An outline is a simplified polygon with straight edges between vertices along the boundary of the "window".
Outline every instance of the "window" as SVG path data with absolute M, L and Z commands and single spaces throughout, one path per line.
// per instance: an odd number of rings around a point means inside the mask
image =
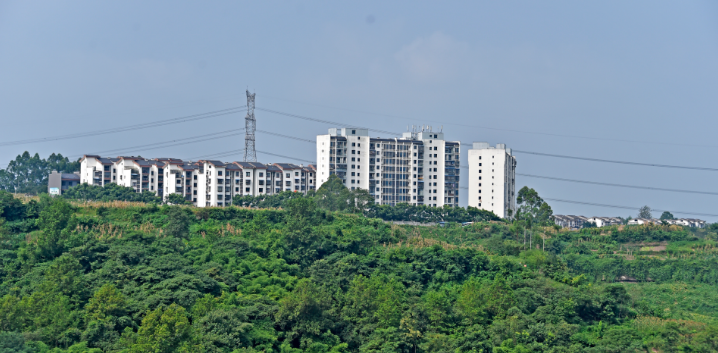
M 222 171 L 218 171 L 218 176 L 222 176 L 223 174 L 222 175 L 223 172 Z
M 264 185 L 264 180 L 259 180 L 259 185 Z
M 262 173 L 261 171 L 259 174 L 259 177 L 263 177 L 264 175 L 263 171 Z
M 249 193 L 247 192 L 250 192 L 250 188 L 246 188 L 245 191 L 245 192 Z
M 352 147 L 355 147 L 357 145 L 354 143 L 352 143 Z
M 286 173 L 286 178 L 290 178 L 290 173 Z
M 295 176 L 299 176 L 299 172 L 295 172 Z
M 235 192 L 239 192 L 239 188 L 237 186 L 235 189 Z M 195 192 L 196 194 L 196 191 Z
M 354 130 L 352 130 L 352 134 L 355 134 L 357 132 Z
M 246 172 L 246 177 L 250 177 L 251 176 L 250 172 Z
M 259 191 L 260 193 L 263 192 L 263 188 L 259 188 Z

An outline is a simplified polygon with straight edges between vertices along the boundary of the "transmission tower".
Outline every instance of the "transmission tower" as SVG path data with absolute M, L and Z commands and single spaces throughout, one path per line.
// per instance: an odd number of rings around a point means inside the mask
M 256 120 L 254 115 L 255 101 L 255 97 L 256 93 L 250 94 L 248 90 L 246 91 L 247 97 L 247 114 L 245 118 L 245 130 L 246 132 L 245 139 L 244 162 L 257 162 L 255 146 L 255 140 Z

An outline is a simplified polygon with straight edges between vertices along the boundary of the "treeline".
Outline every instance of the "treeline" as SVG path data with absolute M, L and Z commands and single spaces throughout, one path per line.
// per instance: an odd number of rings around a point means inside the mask
M 298 198 L 310 200 L 323 210 L 360 214 L 372 218 L 378 218 L 388 221 L 437 222 L 453 222 L 500 221 L 501 219 L 492 212 L 471 207 L 466 208 L 456 207 L 450 207 L 438 208 L 419 205 L 400 204 L 396 206 L 376 205 L 372 196 L 365 189 L 348 190 L 336 176 L 332 176 L 316 191 L 310 191 L 306 196 L 302 193 L 287 191 L 272 195 L 246 196 L 238 196 L 233 199 L 232 204 L 239 207 L 262 208 L 285 208 L 288 202 Z M 87 201 L 132 201 L 161 204 L 163 200 L 150 192 L 137 193 L 131 188 L 108 183 L 105 187 L 81 184 L 65 191 L 62 196 L 64 199 Z M 186 204 L 181 195 L 171 194 L 167 201 L 171 204 Z
M 71 161 L 60 154 L 52 154 L 46 159 L 40 158 L 39 154 L 31 155 L 26 151 L 22 154 L 17 156 L 16 159 L 12 160 L 5 169 L 0 169 L 0 190 L 3 190 L 14 193 L 24 193 L 36 195 L 47 191 L 48 179 L 50 173 L 54 170 L 59 172 L 72 173 L 80 170 L 80 163 L 77 161 Z
M 92 185 L 82 183 L 63 191 L 62 197 L 69 200 L 92 201 L 126 201 L 152 203 L 158 204 L 162 203 L 162 198 L 155 195 L 155 192 L 145 191 L 138 193 L 132 188 L 110 183 L 104 186 Z

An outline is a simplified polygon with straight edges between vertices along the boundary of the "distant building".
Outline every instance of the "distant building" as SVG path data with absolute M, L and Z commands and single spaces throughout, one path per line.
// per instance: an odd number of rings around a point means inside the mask
M 583 216 L 567 215 L 554 215 L 554 222 L 558 225 L 564 228 L 579 229 L 583 227 L 584 223 L 589 219 Z
M 676 225 L 680 225 L 690 227 L 701 228 L 705 228 L 706 222 L 706 221 L 698 219 L 686 219 L 682 218 L 680 219 L 675 219 L 665 220 L 667 223 Z
M 587 221 L 594 223 L 597 227 L 601 227 L 615 225 L 619 225 L 623 224 L 623 222 L 620 218 L 614 217 L 592 217 L 587 219 L 589 220 Z
M 662 224 L 662 222 L 658 219 L 634 218 L 636 219 L 632 219 L 627 222 L 628 225 L 634 225 L 653 224 Z
M 405 132 L 401 138 L 370 138 L 368 129 L 356 128 L 332 128 L 327 135 L 317 135 L 317 163 L 316 168 L 318 187 L 329 179 L 330 175 L 337 175 L 346 187 L 352 190 L 359 189 L 368 190 L 377 204 L 394 205 L 401 203 L 442 207 L 446 205 L 457 207 L 459 203 L 460 153 L 460 142 L 445 141 L 443 132 L 436 132 L 428 129 L 417 132 Z
M 81 172 L 69 173 L 60 173 L 56 171 L 52 171 L 48 179 L 48 193 L 51 195 L 60 195 L 66 190 L 71 187 L 79 185 L 81 179 L 79 174 Z
M 81 160 L 81 170 L 77 176 L 77 183 L 104 186 L 110 183 L 132 188 L 138 193 L 149 191 L 165 199 L 171 194 L 179 194 L 198 207 L 230 206 L 234 197 L 249 195 L 253 196 L 270 195 L 285 191 L 306 193 L 316 188 L 316 171 L 314 166 L 306 166 L 283 163 L 265 165 L 257 162 L 231 162 L 227 163 L 215 160 L 201 160 L 194 162 L 171 158 L 146 159 L 141 157 L 123 156 L 115 158 L 104 158 L 94 155 L 85 155 Z
M 515 179 L 516 159 L 511 153 L 511 149 L 507 148 L 505 144 L 497 144 L 495 148 L 484 142 L 475 142 L 472 149 L 468 150 L 469 179 L 468 184 L 468 205 L 493 212 L 498 216 L 504 218 L 514 215 L 516 211 L 515 196 Z

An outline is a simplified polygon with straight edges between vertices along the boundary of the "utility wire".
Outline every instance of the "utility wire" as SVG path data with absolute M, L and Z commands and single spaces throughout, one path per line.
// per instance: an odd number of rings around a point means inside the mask
M 336 126 L 345 126 L 348 124 L 341 123 L 320 119 L 299 115 L 288 113 L 281 112 L 273 110 L 261 108 L 254 108 L 257 110 L 263 111 L 280 115 L 301 119 L 329 124 Z M 372 131 L 390 134 L 391 135 L 396 135 L 400 136 L 401 135 L 394 132 L 383 130 L 372 129 L 363 127 L 355 126 L 357 128 L 367 129 Z
M 241 106 L 210 112 L 169 119 L 160 120 L 147 123 L 138 124 L 121 127 L 111 128 L 72 134 L 52 136 L 48 137 L 13 141 L 0 142 L 0 146 L 11 146 L 32 143 L 53 141 L 70 139 L 108 134 L 127 131 L 149 128 L 172 124 L 180 123 L 210 118 L 237 113 L 242 111 L 245 106 Z
M 211 158 L 209 157 L 216 158 L 222 157 L 245 151 L 243 147 L 242 149 L 233 150 L 221 152 L 216 153 L 207 155 L 193 157 L 187 158 L 186 159 L 191 161 L 192 160 L 201 160 Z
M 578 183 L 590 184 L 608 186 L 629 188 L 649 190 L 660 191 L 674 192 L 683 193 L 688 193 L 708 195 L 718 195 L 718 192 L 699 191 L 691 190 L 673 189 L 642 186 L 619 184 L 599 182 L 554 177 L 534 175 L 530 174 L 516 173 L 516 175 L 520 176 L 553 180 Z M 464 169 L 468 169 L 468 166 L 460 166 Z
M 545 200 L 560 202 L 578 204 L 603 207 L 623 209 L 634 210 L 638 210 L 640 207 L 635 207 L 621 206 L 602 204 L 586 202 L 575 201 L 558 199 L 546 198 L 542 198 Z M 663 212 L 667 211 L 672 213 L 681 214 L 700 216 L 718 217 L 718 214 L 710 214 L 693 212 L 675 211 L 664 210 L 656 209 L 650 209 L 653 211 L 659 212 Z
M 314 144 L 317 142 L 314 140 L 305 139 L 293 136 L 285 135 L 277 133 L 266 131 L 260 130 L 256 130 L 256 131 L 261 133 L 266 134 L 277 136 L 285 138 L 297 140 Z
M 661 191 L 684 193 L 688 193 L 708 195 L 718 195 L 718 192 L 697 191 L 693 190 L 670 189 L 666 188 L 661 188 L 641 186 L 607 183 L 590 181 L 569 179 L 553 177 L 533 175 L 529 174 L 516 173 L 516 175 L 527 177 L 546 179 L 569 182 L 589 184 L 619 187 L 639 189 Z
M 629 165 L 644 166 L 659 167 L 663 168 L 686 169 L 694 170 L 711 171 L 718 171 L 718 168 L 697 167 L 685 166 L 667 165 L 663 164 L 645 163 L 625 161 L 610 160 L 593 158 L 585 157 L 581 157 L 561 155 L 543 153 L 526 151 L 516 150 L 514 148 L 513 152 L 528 154 L 551 157 L 581 160 L 596 162 L 612 163 L 619 164 Z
M 709 147 L 714 148 L 718 146 L 714 145 L 703 145 L 679 143 L 648 141 L 620 139 L 613 138 L 584 136 L 552 133 L 512 129 L 475 125 L 455 123 L 443 121 L 420 119 L 427 122 L 433 122 L 445 125 L 449 125 L 483 129 L 487 130 L 504 131 L 526 134 L 540 135 L 579 139 L 586 139 L 604 141 L 622 142 L 633 143 L 659 145 L 685 146 L 694 147 Z M 277 100 L 297 103 L 333 109 L 347 111 L 362 114 L 372 115 L 397 119 L 401 119 L 407 121 L 415 121 L 418 119 L 401 116 L 360 110 L 343 108 L 319 104 L 286 99 L 274 97 L 269 97 L 263 94 L 263 98 L 273 99 Z
M 261 151 L 258 150 L 257 152 L 260 153 L 273 156 L 285 158 L 295 160 L 302 161 L 314 164 L 316 162 L 299 158 L 291 157 L 273 153 Z
M 131 151 L 133 152 L 139 150 L 149 150 L 175 146 L 194 143 L 240 135 L 239 131 L 244 131 L 244 127 L 239 129 L 227 130 L 222 132 L 218 132 L 186 138 L 172 140 L 150 144 L 135 146 L 134 147 L 120 148 L 92 153 L 90 154 L 98 155 L 121 152 L 124 154 Z M 83 155 L 70 157 L 70 159 L 82 157 Z
M 513 152 L 545 156 L 560 158 L 564 158 L 600 162 L 622 164 L 629 165 L 646 166 L 667 168 L 712 171 L 718 171 L 718 168 L 693 167 L 646 163 L 600 159 L 594 158 L 559 155 L 517 150 L 514 149 Z M 261 108 L 255 108 L 258 110 L 291 117 L 307 120 L 342 126 L 347 124 L 343 124 L 331 121 L 304 116 L 267 109 Z M 394 132 L 368 128 L 364 128 L 369 130 L 394 135 L 401 135 Z

